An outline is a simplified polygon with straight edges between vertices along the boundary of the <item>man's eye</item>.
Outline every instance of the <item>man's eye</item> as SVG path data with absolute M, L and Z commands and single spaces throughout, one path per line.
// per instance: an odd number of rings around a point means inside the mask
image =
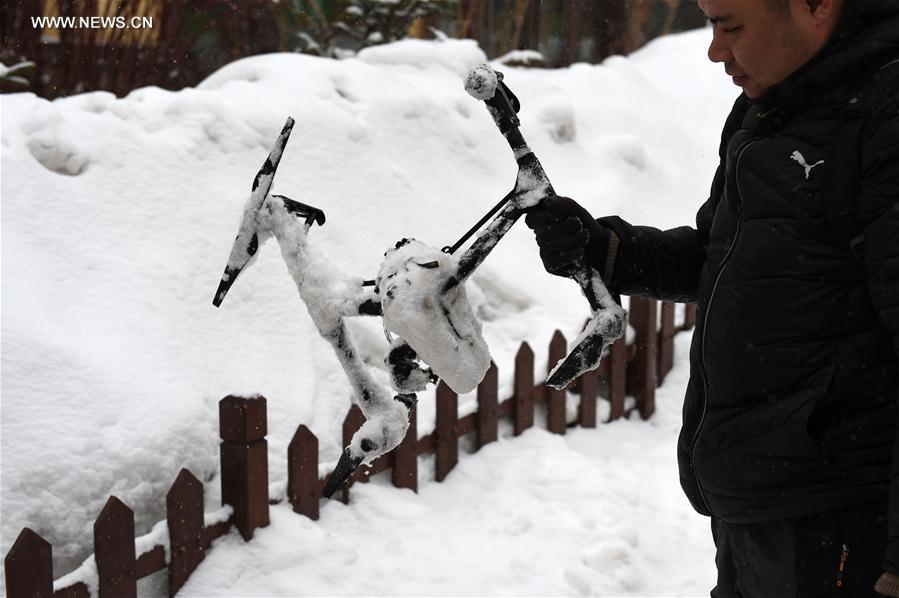
M 730 34 L 730 33 L 734 33 L 742 29 L 742 26 L 733 26 L 735 27 L 722 28 L 722 32 Z

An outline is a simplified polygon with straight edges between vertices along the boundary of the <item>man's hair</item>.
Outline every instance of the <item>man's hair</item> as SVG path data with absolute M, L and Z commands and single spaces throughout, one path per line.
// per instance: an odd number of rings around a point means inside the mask
M 789 12 L 789 0 L 764 0 L 769 9 L 780 12 Z

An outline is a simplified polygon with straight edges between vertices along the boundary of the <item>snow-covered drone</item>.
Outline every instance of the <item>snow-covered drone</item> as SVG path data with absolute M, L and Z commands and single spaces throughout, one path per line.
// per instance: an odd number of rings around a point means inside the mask
M 472 391 L 481 380 L 490 364 L 489 352 L 465 291 L 465 282 L 519 217 L 554 192 L 545 172 L 519 131 L 519 101 L 502 81 L 502 74 L 483 64 L 468 73 L 464 87 L 475 99 L 482 100 L 512 149 L 519 168 L 515 187 L 455 245 L 438 250 L 411 239 L 404 239 L 386 252 L 373 285 L 345 275 L 305 240 L 312 224 L 326 222 L 323 211 L 280 195 L 269 194 L 276 171 L 294 123 L 289 117 L 273 148 L 254 181 L 231 253 L 213 302 L 218 307 L 240 273 L 250 265 L 260 245 L 271 236 L 277 240 L 288 269 L 321 336 L 331 344 L 354 392 L 354 398 L 366 419 L 344 451 L 322 494 L 329 498 L 361 463 L 367 463 L 396 447 L 405 436 L 416 397 L 429 384 L 442 380 L 459 394 Z M 546 384 L 561 389 L 582 373 L 597 367 L 605 349 L 623 334 L 627 314 L 611 297 L 597 274 L 586 262 L 574 276 L 589 301 L 594 316 L 576 341 L 573 351 L 552 370 Z M 385 359 L 393 389 L 380 385 L 363 362 L 348 333 L 343 319 L 358 316 L 380 316 L 390 345 Z M 474 242 L 458 257 L 453 255 L 469 237 L 483 227 Z

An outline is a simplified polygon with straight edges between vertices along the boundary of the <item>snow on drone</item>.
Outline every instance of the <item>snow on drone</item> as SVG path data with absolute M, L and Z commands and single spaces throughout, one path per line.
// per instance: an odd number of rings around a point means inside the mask
M 277 240 L 289 272 L 321 336 L 331 344 L 353 390 L 353 398 L 366 419 L 344 451 L 322 494 L 329 498 L 361 463 L 368 463 L 399 445 L 409 428 L 409 418 L 416 401 L 416 393 L 441 379 L 457 393 L 471 392 L 480 382 L 490 365 L 490 354 L 465 290 L 465 282 L 503 236 L 526 210 L 538 207 L 542 198 L 554 193 L 544 170 L 518 130 L 518 101 L 502 81 L 502 74 L 483 64 L 470 72 L 465 80 L 466 92 L 483 102 L 512 149 L 519 168 L 514 189 L 453 246 L 438 250 L 413 239 L 403 239 L 386 252 L 373 286 L 342 273 L 330 260 L 307 243 L 307 234 L 314 223 L 321 225 L 326 221 L 322 210 L 269 191 L 295 121 L 289 117 L 271 152 L 256 177 L 242 214 L 239 230 L 212 304 L 219 306 L 241 272 L 251 264 L 261 244 L 273 236 Z M 547 384 L 561 389 L 583 372 L 597 367 L 606 348 L 623 333 L 627 314 L 609 295 L 595 271 L 586 265 L 575 275 L 595 314 L 572 351 L 551 373 Z M 345 317 L 380 316 L 390 345 L 384 360 L 394 389 L 378 384 L 358 353 L 346 328 Z M 489 220 L 470 247 L 457 258 L 453 253 Z

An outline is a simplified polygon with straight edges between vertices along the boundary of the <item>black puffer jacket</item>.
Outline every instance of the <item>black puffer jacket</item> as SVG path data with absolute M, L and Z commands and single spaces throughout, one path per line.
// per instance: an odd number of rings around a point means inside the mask
M 865 232 L 863 265 L 835 237 L 822 202 L 822 183 L 831 144 L 850 91 L 860 87 L 860 75 L 899 57 L 899 0 L 853 0 L 829 44 L 813 59 L 754 104 L 741 95 L 725 125 L 720 152 L 721 162 L 708 200 L 699 210 L 695 225 L 666 231 L 630 225 L 616 217 L 599 220 L 617 232 L 622 244 L 610 287 L 619 293 L 698 303 L 698 319 L 690 355 L 691 373 L 683 410 L 683 427 L 678 447 L 682 487 L 697 510 L 737 524 L 789 519 L 882 497 L 887 491 L 897 419 L 899 332 L 899 98 L 883 96 L 866 122 L 860 136 L 862 185 L 858 206 L 859 232 Z M 899 517 L 893 519 L 892 537 L 899 537 Z M 899 508 L 899 491 L 891 503 Z

